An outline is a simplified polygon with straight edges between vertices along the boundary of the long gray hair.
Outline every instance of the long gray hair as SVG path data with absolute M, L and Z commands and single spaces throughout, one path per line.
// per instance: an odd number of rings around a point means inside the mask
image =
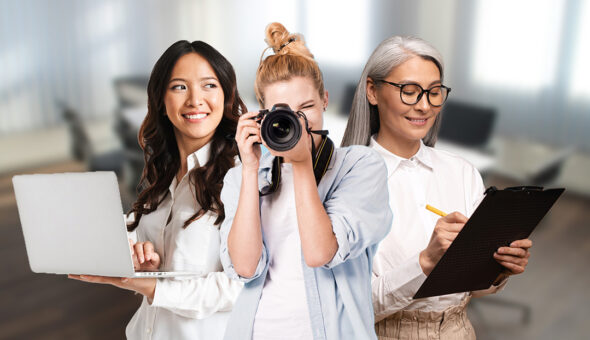
M 378 132 L 380 128 L 378 106 L 371 105 L 366 97 L 367 81 L 369 77 L 375 81 L 384 80 L 394 68 L 414 56 L 418 56 L 424 59 L 434 62 L 440 71 L 441 81 L 443 80 L 443 62 L 441 54 L 429 43 L 417 37 L 392 36 L 381 43 L 371 55 L 364 69 L 356 89 L 350 114 L 341 145 L 346 146 L 358 144 L 363 145 L 369 145 L 371 135 Z M 441 113 L 439 113 L 432 127 L 423 140 L 424 144 L 428 146 L 434 146 L 440 126 L 441 118 Z

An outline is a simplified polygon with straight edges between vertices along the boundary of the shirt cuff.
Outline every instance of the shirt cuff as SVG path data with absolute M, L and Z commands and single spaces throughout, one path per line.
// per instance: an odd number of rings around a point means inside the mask
M 169 291 L 166 287 L 166 283 L 164 279 L 156 279 L 156 284 L 153 298 L 150 302 L 150 299 L 147 299 L 149 305 L 157 307 L 166 307 L 170 306 L 173 302 L 168 299 L 166 296 L 172 294 L 174 297 L 174 293 Z
M 396 276 L 392 275 L 385 280 L 387 289 L 389 291 L 395 292 L 398 297 L 410 300 L 415 294 L 426 279 L 427 278 L 422 269 L 419 262 L 419 258 L 420 252 L 413 256 L 401 266 L 399 271 L 393 271 L 387 274 L 396 274 Z
M 220 255 L 221 262 L 223 266 L 224 271 L 229 278 L 245 283 L 252 281 L 259 277 L 265 270 L 268 264 L 268 256 L 267 252 L 266 247 L 263 242 L 262 253 L 257 265 L 254 275 L 251 277 L 244 277 L 238 274 L 235 269 L 231 260 L 227 247 L 222 249 Z
M 344 262 L 349 257 L 350 253 L 350 246 L 348 238 L 348 233 L 347 229 L 339 223 L 332 222 L 332 229 L 337 241 L 338 248 L 337 248 L 336 252 L 330 262 L 329 262 L 322 267 L 328 269 L 332 268 L 337 265 Z

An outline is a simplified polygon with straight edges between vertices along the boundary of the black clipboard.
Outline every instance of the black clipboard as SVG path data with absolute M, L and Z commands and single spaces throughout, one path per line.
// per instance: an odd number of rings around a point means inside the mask
M 512 187 L 501 190 L 491 187 L 486 190 L 484 198 L 425 281 L 415 294 L 413 299 L 486 289 L 489 288 L 504 268 L 492 256 L 499 247 L 508 245 L 515 240 L 527 238 L 564 191 L 564 188 L 550 189 L 545 190 L 541 187 L 527 187 Z

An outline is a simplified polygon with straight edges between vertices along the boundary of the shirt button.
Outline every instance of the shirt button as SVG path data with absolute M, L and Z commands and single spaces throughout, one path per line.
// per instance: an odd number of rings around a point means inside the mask
M 151 329 L 149 328 L 147 328 L 146 331 L 147 333 L 151 333 Z

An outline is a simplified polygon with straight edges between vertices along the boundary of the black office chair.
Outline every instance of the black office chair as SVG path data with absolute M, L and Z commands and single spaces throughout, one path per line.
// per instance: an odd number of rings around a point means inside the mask
M 343 116 L 348 117 L 352 108 L 353 98 L 354 100 L 354 95 L 356 91 L 356 86 L 358 86 L 354 83 L 349 83 L 345 85 L 342 96 L 341 101 L 341 105 L 340 114 Z
M 61 101 L 57 103 L 62 112 L 62 117 L 68 125 L 71 138 L 70 146 L 72 155 L 74 159 L 85 162 L 89 171 L 114 171 L 119 178 L 122 174 L 122 168 L 124 157 L 122 150 L 117 150 L 99 154 L 95 152 L 82 120 L 78 112 Z
M 467 147 L 479 149 L 483 149 L 487 146 L 493 131 L 497 116 L 496 108 L 483 106 L 476 104 L 452 100 L 448 100 L 443 107 L 441 126 L 438 135 L 439 139 L 444 140 Z
M 115 131 L 120 140 L 125 158 L 125 165 L 126 181 L 129 189 L 135 194 L 144 166 L 143 151 L 139 145 L 138 138 L 138 129 L 127 121 L 123 115 L 123 109 L 131 107 L 147 106 L 147 87 L 149 79 L 149 75 L 133 75 L 129 76 L 124 76 L 114 79 L 114 85 L 115 93 L 118 100 L 118 107 L 115 112 Z

